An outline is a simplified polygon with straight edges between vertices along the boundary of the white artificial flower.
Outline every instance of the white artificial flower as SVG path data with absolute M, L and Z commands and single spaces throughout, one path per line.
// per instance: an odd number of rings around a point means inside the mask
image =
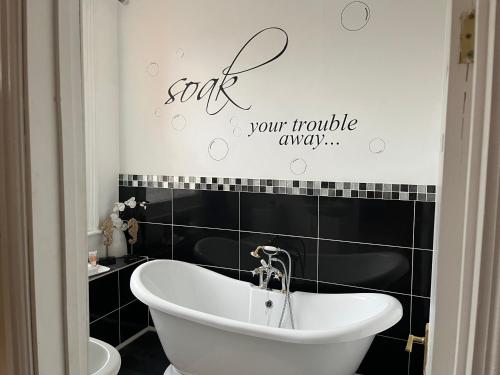
M 145 203 L 144 201 L 140 203 L 140 207 L 142 207 L 145 211 L 147 209 L 146 202 Z
M 121 202 L 118 202 L 118 207 L 120 212 L 124 211 L 125 209 L 125 204 Z
M 111 221 L 115 220 L 119 218 L 118 214 L 114 213 L 113 212 L 110 216 L 110 218 L 113 220 Z
M 127 223 L 123 223 L 120 229 L 123 231 L 127 230 L 128 229 L 128 225 Z
M 126 205 L 131 208 L 135 208 L 137 203 L 135 199 L 135 197 L 132 197 L 124 203 Z

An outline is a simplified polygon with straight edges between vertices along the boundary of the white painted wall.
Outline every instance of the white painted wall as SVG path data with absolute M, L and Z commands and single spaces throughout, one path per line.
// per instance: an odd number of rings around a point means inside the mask
M 319 0 L 305 2 L 300 0 L 219 0 L 215 2 L 200 0 L 131 0 L 128 5 L 119 7 L 120 147 L 120 170 L 125 173 L 208 176 L 228 176 L 432 184 L 437 183 L 443 103 L 446 0 L 397 0 L 365 1 L 370 10 L 370 19 L 360 31 L 349 31 L 341 26 L 341 13 L 350 0 Z M 289 36 L 289 46 L 280 58 L 255 70 L 239 75 L 239 82 L 227 91 L 243 105 L 253 105 L 247 112 L 230 105 L 216 116 L 205 113 L 205 100 L 164 105 L 168 98 L 167 91 L 172 83 L 183 77 L 203 83 L 212 78 L 221 77 L 221 71 L 229 65 L 244 43 L 260 30 L 272 26 L 284 28 Z M 358 120 L 357 128 L 349 134 L 327 133 L 325 140 L 335 145 L 322 144 L 314 151 L 311 146 L 279 146 L 281 134 L 290 134 L 290 122 L 295 119 L 326 120 L 333 114 L 347 114 Z M 284 42 L 280 33 L 270 33 L 245 50 L 239 61 L 240 66 L 254 66 L 276 53 Z M 289 121 L 283 133 L 254 134 L 250 137 L 252 121 Z M 209 157 L 209 145 L 216 138 L 224 139 L 228 146 L 227 157 L 218 162 Z M 290 169 L 290 162 L 302 158 L 308 165 L 305 173 L 297 177 Z M 371 153 L 369 142 L 380 137 L 385 143 L 385 152 Z M 172 122 L 179 114 L 187 120 L 182 131 L 174 129 Z M 224 155 L 224 143 L 220 143 Z
M 103 255 L 102 234 L 98 231 L 99 223 L 110 213 L 113 203 L 118 200 L 118 176 L 120 168 L 119 151 L 119 82 L 118 67 L 119 63 L 118 46 L 118 8 L 121 4 L 115 0 L 86 0 L 83 4 L 83 37 L 84 71 L 85 112 L 87 151 L 87 185 L 89 250 L 101 250 L 99 255 Z
M 36 329 L 38 374 L 62 375 L 66 373 L 65 364 L 65 350 L 63 320 L 64 302 L 63 298 L 61 224 L 59 156 L 56 97 L 55 52 L 55 42 L 54 25 L 57 21 L 53 11 L 56 3 L 52 0 L 28 0 L 27 5 L 27 28 L 28 96 L 30 132 L 30 150 L 32 201 L 33 251 L 34 295 L 36 314 Z

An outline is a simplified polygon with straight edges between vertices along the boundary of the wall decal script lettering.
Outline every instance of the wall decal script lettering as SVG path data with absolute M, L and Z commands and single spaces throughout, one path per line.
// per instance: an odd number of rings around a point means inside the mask
M 260 31 L 247 41 L 237 54 L 229 66 L 222 70 L 222 77 L 209 79 L 204 85 L 199 81 L 188 81 L 188 78 L 182 78 L 173 83 L 168 90 L 169 97 L 165 103 L 166 105 L 171 104 L 178 100 L 181 102 L 186 102 L 194 97 L 198 102 L 208 96 L 205 109 L 208 115 L 215 115 L 220 112 L 230 103 L 242 110 L 249 110 L 251 105 L 245 106 L 241 105 L 230 94 L 229 89 L 237 83 L 241 74 L 257 69 L 278 59 L 286 50 L 288 46 L 288 35 L 285 30 L 278 27 L 270 27 Z M 284 38 L 284 43 L 280 50 L 271 58 L 257 65 L 233 70 L 240 56 L 252 43 L 257 37 L 273 31 L 282 33 Z
M 314 151 L 321 145 L 332 146 L 340 144 L 331 138 L 333 132 L 345 132 L 349 133 L 357 130 L 358 120 L 346 113 L 342 115 L 332 114 L 330 118 L 326 120 L 304 120 L 296 119 L 293 121 L 264 121 L 250 122 L 251 133 L 246 136 L 251 137 L 255 134 L 276 134 L 280 135 L 278 143 L 281 146 L 311 146 Z

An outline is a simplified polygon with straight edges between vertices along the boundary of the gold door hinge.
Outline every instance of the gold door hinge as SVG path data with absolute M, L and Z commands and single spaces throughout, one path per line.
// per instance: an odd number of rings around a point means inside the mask
M 425 374 L 425 369 L 427 365 L 428 348 L 429 342 L 429 323 L 427 323 L 425 329 L 425 336 L 423 337 L 418 337 L 413 335 L 409 335 L 409 336 L 405 350 L 410 353 L 411 353 L 413 349 L 413 345 L 416 344 L 424 345 L 424 361 L 423 365 L 424 371 L 423 373 Z
M 475 10 L 468 13 L 464 13 L 461 17 L 460 54 L 460 64 L 469 64 L 474 62 L 475 34 Z

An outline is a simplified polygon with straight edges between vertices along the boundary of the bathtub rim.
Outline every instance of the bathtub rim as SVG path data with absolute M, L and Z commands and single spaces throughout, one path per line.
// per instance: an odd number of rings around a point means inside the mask
M 387 301 L 387 307 L 378 313 L 366 319 L 332 329 L 318 330 L 296 330 L 271 327 L 237 320 L 219 316 L 184 307 L 163 299 L 148 290 L 141 280 L 142 273 L 150 267 L 160 264 L 175 264 L 192 269 L 196 272 L 201 272 L 210 277 L 222 278 L 231 283 L 242 283 L 247 285 L 251 288 L 258 288 L 249 282 L 233 279 L 206 268 L 185 262 L 166 259 L 168 260 L 153 260 L 142 264 L 135 269 L 131 277 L 130 284 L 131 292 L 142 302 L 155 310 L 197 323 L 230 332 L 277 341 L 300 344 L 322 344 L 354 341 L 376 335 L 398 323 L 403 315 L 401 303 L 394 297 L 380 293 L 338 293 L 338 295 L 351 296 L 376 296 Z M 303 292 L 293 292 L 292 295 L 299 294 L 316 294 Z

